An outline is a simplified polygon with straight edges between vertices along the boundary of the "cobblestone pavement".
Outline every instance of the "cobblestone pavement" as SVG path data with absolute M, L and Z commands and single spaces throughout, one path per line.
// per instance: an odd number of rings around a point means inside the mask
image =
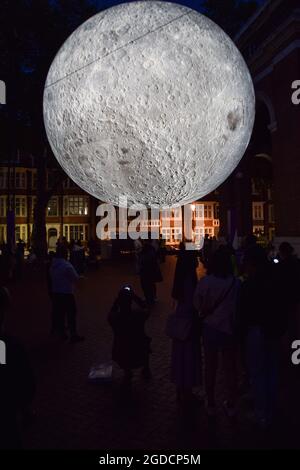
M 14 301 L 14 311 L 11 315 L 9 325 L 28 347 L 37 379 L 37 391 L 34 407 L 37 413 L 34 423 L 24 431 L 24 443 L 26 448 L 41 449 L 172 449 L 260 448 L 281 447 L 299 447 L 298 437 L 300 376 L 300 371 L 285 366 L 286 371 L 282 378 L 279 424 L 272 433 L 258 434 L 246 418 L 245 404 L 241 403 L 239 416 L 236 423 L 230 423 L 223 412 L 221 404 L 224 398 L 221 373 L 218 379 L 217 395 L 219 406 L 216 420 L 212 422 L 207 417 L 203 406 L 199 407 L 192 422 L 184 422 L 177 409 L 174 386 L 169 379 L 170 340 L 164 334 L 165 321 L 170 309 L 170 293 L 176 259 L 170 255 L 162 266 L 164 281 L 158 285 L 159 302 L 154 307 L 147 325 L 148 334 L 153 338 L 151 364 L 154 378 L 148 383 L 144 382 L 137 371 L 135 378 L 133 400 L 129 403 L 123 400 L 119 390 L 121 373 L 115 366 L 113 383 L 104 385 L 88 383 L 87 376 L 91 365 L 110 359 L 112 333 L 107 321 L 107 315 L 120 285 L 125 282 L 130 282 L 140 294 L 139 280 L 134 271 L 134 262 L 126 259 L 118 262 L 103 262 L 96 271 L 88 270 L 85 280 L 81 280 L 76 293 L 79 312 L 78 324 L 80 333 L 86 336 L 86 341 L 78 344 L 62 343 L 50 337 L 50 304 L 47 294 L 46 284 L 42 277 L 26 275 L 22 281 L 11 287 Z

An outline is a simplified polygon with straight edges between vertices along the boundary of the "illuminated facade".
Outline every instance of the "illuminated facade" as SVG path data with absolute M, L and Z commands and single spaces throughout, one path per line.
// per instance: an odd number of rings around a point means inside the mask
M 96 225 L 99 220 L 96 216 L 96 209 L 99 203 L 96 199 L 84 192 L 70 179 L 66 178 L 54 192 L 48 202 L 46 210 L 46 227 L 48 247 L 52 250 L 56 245 L 57 239 L 61 236 L 65 236 L 68 241 L 81 239 L 85 243 L 96 234 Z M 7 211 L 9 207 L 9 197 L 14 204 L 15 222 L 15 236 L 16 242 L 20 237 L 29 246 L 32 234 L 34 219 L 34 209 L 36 201 L 37 181 L 37 169 L 17 166 L 10 170 L 6 167 L 0 167 L 0 243 L 7 242 Z M 173 210 L 160 212 L 159 217 L 141 223 L 141 231 L 149 231 L 152 227 L 156 227 L 162 237 L 166 239 L 167 244 L 178 244 L 182 231 L 181 208 Z M 210 201 L 194 202 L 193 207 L 193 230 L 201 235 L 218 236 L 219 227 L 218 206 L 217 201 Z M 47 188 L 50 192 L 55 178 L 55 172 L 60 170 L 51 169 L 47 171 Z M 200 225 L 197 219 L 204 220 Z

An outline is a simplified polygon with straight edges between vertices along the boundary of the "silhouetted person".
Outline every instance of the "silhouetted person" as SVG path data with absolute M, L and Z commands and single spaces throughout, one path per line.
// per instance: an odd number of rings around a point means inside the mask
M 33 399 L 35 390 L 35 383 L 33 375 L 26 352 L 20 342 L 6 333 L 4 328 L 5 318 L 9 311 L 11 306 L 10 297 L 8 292 L 4 287 L 0 287 L 0 340 L 3 341 L 6 347 L 6 364 L 0 364 L 0 449 L 17 449 L 22 447 L 21 440 L 21 422 L 28 414 L 28 409 Z
M 150 372 L 149 363 L 150 345 L 151 339 L 145 334 L 145 323 L 150 313 L 145 308 L 144 302 L 136 295 L 135 295 L 131 286 L 124 286 L 119 293 L 108 316 L 108 320 L 113 330 L 114 335 L 112 353 L 112 358 L 124 371 L 124 386 L 129 389 L 131 388 L 132 370 L 138 368 L 143 368 L 143 374 L 145 378 L 150 378 Z
M 205 267 L 207 267 L 211 256 L 212 254 L 212 241 L 209 236 L 208 234 L 205 234 L 202 251 L 202 261 Z
M 16 259 L 16 277 L 20 279 L 22 276 L 23 272 L 24 260 L 25 244 L 23 240 L 19 239 L 17 244 L 16 247 L 15 257 Z
M 70 341 L 74 343 L 75 342 L 82 341 L 84 338 L 78 335 L 77 330 L 76 318 L 77 312 L 76 301 L 74 295 L 74 290 L 76 282 L 78 281 L 80 277 L 72 265 L 67 259 L 67 251 L 62 247 L 57 249 L 55 257 L 53 258 L 49 272 L 51 281 L 52 291 L 53 307 L 55 319 L 54 323 L 57 329 L 57 333 L 63 338 L 66 338 L 65 325 L 65 319 L 67 318 L 68 329 L 70 333 Z
M 141 286 L 144 293 L 145 299 L 148 305 L 152 305 L 156 299 L 156 282 L 162 282 L 162 277 L 156 253 L 154 249 L 149 240 L 147 240 L 144 245 L 140 257 L 140 274 Z
M 92 238 L 90 238 L 88 242 L 89 256 L 89 260 L 92 264 L 93 263 L 97 261 L 97 245 L 96 241 Z
M 196 270 L 198 263 L 197 258 L 194 251 L 186 250 L 184 243 L 181 243 L 181 249 L 177 260 L 174 280 L 172 292 L 172 296 L 176 303 L 176 308 L 172 320 L 175 324 L 176 329 L 180 334 L 180 338 L 172 338 L 171 377 L 172 382 L 177 386 L 177 398 L 179 402 L 184 408 L 189 407 L 193 402 L 194 397 L 192 393 L 192 389 L 201 384 L 201 358 L 200 335 L 200 326 L 198 314 L 193 304 L 193 297 L 197 282 L 197 277 Z
M 237 298 L 240 282 L 233 274 L 233 268 L 230 253 L 226 247 L 222 246 L 214 253 L 209 265 L 208 275 L 198 281 L 194 297 L 194 304 L 203 320 L 203 336 L 205 367 L 205 383 L 207 398 L 207 408 L 208 414 L 215 415 L 215 385 L 220 351 L 222 354 L 222 361 L 227 391 L 227 401 L 223 403 L 229 416 L 233 416 L 235 412 L 237 390 L 236 363 L 236 351 L 237 349 L 234 328 L 234 323 L 236 314 Z
M 74 242 L 72 245 L 72 248 L 70 248 L 70 261 L 73 265 L 78 274 L 83 274 L 85 267 L 85 252 L 80 240 Z
M 289 340 L 298 339 L 300 332 L 299 315 L 300 293 L 300 261 L 296 255 L 295 255 L 293 247 L 287 242 L 282 242 L 279 247 L 279 262 L 276 266 L 276 271 L 279 273 L 281 289 L 283 290 L 285 298 L 285 311 L 287 311 L 289 332 Z
M 50 251 L 48 255 L 47 263 L 46 265 L 47 287 L 49 298 L 51 302 L 51 333 L 54 334 L 58 332 L 59 330 L 59 323 L 57 317 L 57 313 L 55 310 L 55 306 L 53 297 L 52 284 L 52 280 L 50 274 L 50 269 L 52 265 L 52 262 L 55 256 L 55 252 L 51 251 Z
M 240 333 L 244 337 L 246 348 L 246 355 L 255 407 L 255 418 L 260 426 L 265 427 L 272 423 L 274 417 L 278 385 L 278 359 L 280 339 L 286 331 L 287 319 L 285 310 L 283 293 L 273 265 L 268 260 L 266 252 L 260 246 L 252 246 L 245 254 L 244 263 L 246 279 L 241 286 L 238 305 L 238 321 Z

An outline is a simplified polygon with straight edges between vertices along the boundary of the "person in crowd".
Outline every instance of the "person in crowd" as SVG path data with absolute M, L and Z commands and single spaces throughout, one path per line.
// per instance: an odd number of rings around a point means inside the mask
M 146 240 L 142 249 L 140 257 L 140 276 L 141 286 L 144 293 L 145 299 L 148 305 L 153 305 L 156 300 L 156 283 L 162 281 L 162 276 L 159 265 L 156 253 L 154 249 L 151 244 L 151 240 Z
M 46 266 L 47 287 L 49 298 L 51 302 L 51 332 L 52 334 L 56 334 L 58 332 L 59 328 L 58 320 L 56 315 L 57 313 L 55 310 L 54 306 L 54 302 L 52 290 L 52 282 L 50 274 L 50 269 L 52 265 L 53 260 L 55 256 L 55 252 L 51 251 L 50 251 L 48 255 Z
M 161 263 L 164 263 L 165 261 L 166 255 L 166 251 L 165 238 L 161 235 L 160 234 L 159 245 L 159 258 Z
M 35 392 L 35 381 L 32 369 L 26 352 L 22 344 L 15 338 L 9 335 L 5 330 L 5 319 L 11 308 L 11 301 L 9 291 L 4 287 L 0 287 L 0 337 L 1 345 L 5 347 L 5 362 L 0 364 L 0 449 L 19 449 L 22 447 L 21 430 L 21 423 L 29 419 L 30 413 L 30 408 Z
M 171 317 L 173 322 L 175 322 L 175 330 L 173 336 L 171 330 L 172 345 L 171 368 L 171 379 L 177 388 L 177 398 L 180 405 L 188 410 L 195 401 L 195 395 L 193 395 L 193 388 L 201 385 L 202 380 L 201 359 L 200 328 L 200 324 L 198 315 L 193 303 L 193 296 L 197 283 L 197 276 L 196 272 L 198 261 L 195 252 L 190 250 L 185 250 L 185 244 L 182 242 L 180 246 L 180 250 L 177 261 L 176 266 L 172 292 L 172 297 L 176 303 L 174 303 L 175 313 Z
M 84 340 L 84 337 L 78 335 L 77 330 L 77 324 L 76 320 L 77 312 L 76 302 L 74 294 L 75 285 L 80 277 L 72 265 L 67 259 L 67 250 L 63 247 L 59 247 L 53 260 L 49 271 L 52 289 L 53 308 L 54 312 L 55 322 L 57 332 L 63 339 L 67 339 L 65 328 L 65 318 L 67 318 L 68 329 L 70 334 L 70 342 L 75 343 Z
M 24 259 L 25 248 L 25 244 L 23 240 L 19 238 L 18 242 L 16 246 L 15 259 L 16 257 L 16 276 L 19 280 L 21 278 L 23 273 Z
M 284 307 L 284 295 L 280 285 L 280 281 L 274 269 L 274 265 L 268 260 L 266 251 L 262 248 L 254 245 L 245 252 L 244 267 L 246 278 L 240 288 L 237 319 L 238 329 L 245 342 L 247 366 L 254 400 L 254 417 L 258 425 L 265 429 L 271 424 L 275 416 L 278 382 L 278 359 L 280 339 L 284 335 L 287 325 L 287 318 Z
M 5 280 L 9 281 L 13 281 L 15 276 L 16 259 L 15 254 L 15 249 L 12 243 L 7 243 L 3 251 L 4 261 L 3 266 L 4 264 L 4 271 L 5 275 L 4 276 Z
M 279 247 L 279 262 L 276 266 L 276 270 L 279 276 L 281 289 L 284 293 L 285 301 L 285 310 L 288 316 L 288 341 L 295 339 L 300 337 L 300 320 L 299 316 L 300 312 L 299 308 L 300 300 L 300 261 L 294 252 L 294 248 L 287 242 L 282 242 Z
M 244 239 L 241 247 L 237 250 L 236 254 L 237 258 L 237 262 L 240 275 L 243 276 L 244 274 L 244 259 L 246 254 L 248 250 L 253 248 L 254 247 L 258 246 L 257 243 L 257 237 L 253 234 L 248 234 Z
M 33 248 L 30 247 L 29 250 L 29 254 L 27 259 L 27 263 L 32 266 L 34 267 L 37 263 L 37 257 L 33 249 Z
M 278 259 L 276 257 L 276 249 L 272 242 L 269 242 L 266 248 L 267 254 L 269 261 L 274 261 L 274 259 Z
M 72 247 L 70 250 L 70 260 L 78 274 L 80 275 L 84 273 L 85 265 L 85 251 L 80 240 L 72 242 Z
M 92 263 L 96 263 L 97 261 L 97 244 L 94 238 L 91 237 L 88 242 L 89 258 L 89 262 Z
M 210 258 L 212 254 L 212 241 L 209 235 L 210 234 L 205 234 L 202 251 L 202 261 L 205 267 L 205 269 L 208 265 Z
M 205 384 L 207 399 L 207 411 L 209 415 L 215 415 L 215 389 L 216 375 L 218 366 L 219 352 L 221 352 L 227 391 L 227 399 L 224 403 L 225 410 L 231 418 L 236 412 L 237 388 L 236 360 L 237 350 L 235 334 L 235 321 L 237 302 L 237 298 L 240 282 L 233 274 L 233 268 L 230 254 L 225 246 L 220 246 L 211 259 L 208 269 L 207 275 L 198 281 L 194 296 L 194 304 L 199 313 L 202 318 L 203 324 L 203 337 L 205 368 Z
M 237 278 L 239 274 L 238 262 L 237 259 L 236 251 L 233 246 L 229 239 L 224 247 L 225 250 L 227 250 L 231 260 L 232 265 L 233 273 Z
M 132 380 L 133 369 L 142 368 L 144 378 L 149 379 L 151 375 L 149 363 L 149 356 L 151 351 L 150 346 L 151 339 L 145 334 L 145 323 L 149 315 L 149 311 L 145 308 L 145 304 L 134 292 L 131 286 L 126 285 L 121 288 L 108 316 L 108 321 L 112 328 L 114 336 L 113 338 L 112 359 L 124 370 L 124 376 L 123 385 L 126 390 L 130 392 Z

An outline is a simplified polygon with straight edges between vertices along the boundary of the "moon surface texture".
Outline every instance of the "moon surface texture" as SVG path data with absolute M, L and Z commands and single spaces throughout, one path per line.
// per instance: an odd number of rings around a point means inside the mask
M 57 54 L 49 70 L 44 91 L 44 120 L 48 138 L 56 158 L 70 178 L 86 191 L 102 201 L 119 205 L 119 197 L 126 196 L 129 204 L 163 207 L 169 207 L 194 201 L 213 191 L 231 174 L 246 150 L 253 129 L 255 102 L 253 84 L 247 67 L 239 51 L 229 37 L 212 21 L 195 11 L 180 5 L 163 1 L 139 1 L 121 4 L 98 13 L 83 24 L 67 39 Z

